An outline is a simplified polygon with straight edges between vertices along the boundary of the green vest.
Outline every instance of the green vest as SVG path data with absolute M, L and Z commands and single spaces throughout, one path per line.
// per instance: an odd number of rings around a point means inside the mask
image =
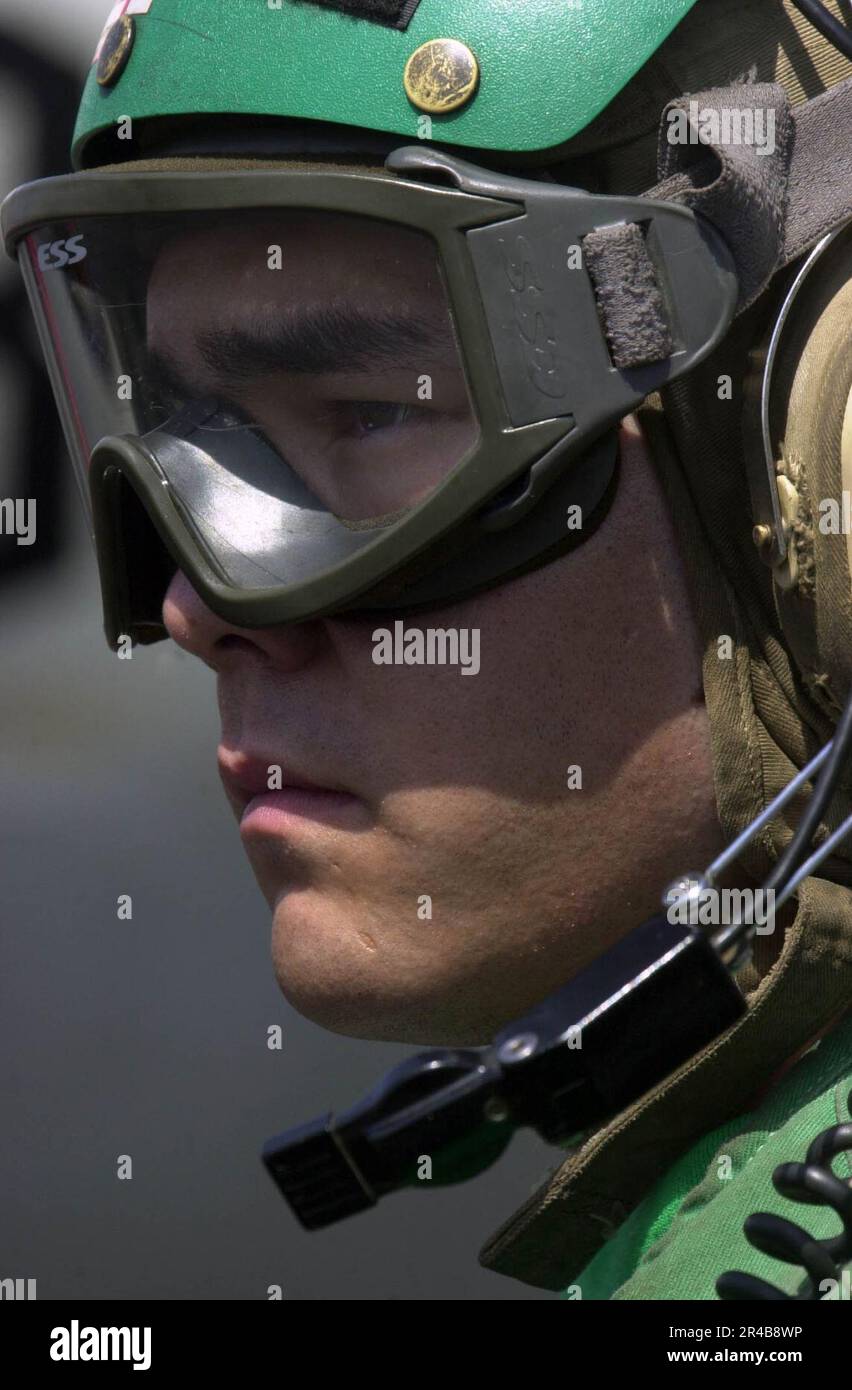
M 716 1300 L 715 1279 L 726 1270 L 739 1270 L 767 1280 L 788 1294 L 795 1294 L 808 1282 L 801 1266 L 787 1265 L 757 1251 L 743 1234 L 743 1223 L 750 1213 L 761 1210 L 782 1216 L 823 1240 L 842 1232 L 841 1221 L 831 1208 L 789 1201 L 776 1193 L 771 1173 L 780 1163 L 804 1161 L 808 1145 L 825 1129 L 850 1120 L 849 1100 L 852 1089 L 852 1017 L 814 1045 L 754 1109 L 707 1134 L 668 1170 L 561 1297 L 571 1300 Z M 837 1289 L 824 1291 L 823 1299 L 852 1301 L 852 1255 Z M 852 1180 L 851 1151 L 834 1160 L 834 1173 L 842 1179 Z

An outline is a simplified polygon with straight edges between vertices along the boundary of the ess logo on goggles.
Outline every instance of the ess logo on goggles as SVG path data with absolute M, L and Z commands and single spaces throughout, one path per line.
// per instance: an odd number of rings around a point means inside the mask
M 76 264 L 86 258 L 88 252 L 84 244 L 83 236 L 78 234 L 65 241 L 59 240 L 43 244 L 38 247 L 37 258 L 40 269 L 45 271 L 59 269 Z

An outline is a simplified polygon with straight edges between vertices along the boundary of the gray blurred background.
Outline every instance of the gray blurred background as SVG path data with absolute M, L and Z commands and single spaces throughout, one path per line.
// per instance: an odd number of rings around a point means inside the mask
M 136 651 L 132 661 L 118 661 L 103 641 L 95 564 L 57 427 L 13 265 L 0 255 L 0 497 L 37 497 L 38 541 L 28 548 L 0 535 L 0 1070 L 5 1139 L 0 1152 L 0 1278 L 36 1278 L 39 1299 L 266 1299 L 269 1284 L 281 1285 L 284 1299 L 533 1299 L 551 1296 L 488 1273 L 477 1264 L 478 1247 L 542 1179 L 559 1156 L 528 1135 L 518 1137 L 497 1167 L 467 1186 L 395 1195 L 371 1212 L 310 1236 L 300 1229 L 257 1158 L 263 1141 L 284 1128 L 353 1102 L 411 1048 L 351 1041 L 323 1031 L 294 1013 L 277 991 L 269 958 L 269 915 L 244 856 L 214 768 L 218 728 L 212 675 L 170 643 Z M 0 193 L 41 174 L 66 172 L 74 102 L 112 0 L 0 0 Z M 133 896 L 133 921 L 118 922 L 115 901 L 122 892 Z M 283 1051 L 267 1050 L 267 1027 L 283 1026 Z M 133 1156 L 133 1181 L 117 1180 L 120 1154 Z

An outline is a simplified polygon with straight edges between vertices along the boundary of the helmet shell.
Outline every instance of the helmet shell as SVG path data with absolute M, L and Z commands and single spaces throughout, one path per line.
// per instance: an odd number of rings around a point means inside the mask
M 631 0 L 628 5 L 596 0 L 422 0 L 404 31 L 308 0 L 154 0 L 124 0 L 111 13 L 134 25 L 135 35 L 128 60 L 113 86 L 100 86 L 94 64 L 84 91 L 73 143 L 74 167 L 87 168 L 87 146 L 96 134 L 113 129 L 128 115 L 134 123 L 157 117 L 250 116 L 316 120 L 491 151 L 522 152 L 546 150 L 576 135 L 605 107 L 656 50 L 697 0 Z M 423 44 L 439 38 L 459 40 L 474 52 L 481 75 L 476 93 L 461 109 L 431 117 L 431 131 L 424 136 L 422 113 L 406 96 L 402 77 L 410 55 Z

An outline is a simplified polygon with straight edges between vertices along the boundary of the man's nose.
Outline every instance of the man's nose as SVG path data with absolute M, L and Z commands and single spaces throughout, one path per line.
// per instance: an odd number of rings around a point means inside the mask
M 178 570 L 173 577 L 163 601 L 162 618 L 169 635 L 176 644 L 202 661 L 217 673 L 224 672 L 250 654 L 284 671 L 298 669 L 312 658 L 321 640 L 322 624 L 317 621 L 258 628 L 242 628 L 219 617 L 205 604 L 182 571 Z

